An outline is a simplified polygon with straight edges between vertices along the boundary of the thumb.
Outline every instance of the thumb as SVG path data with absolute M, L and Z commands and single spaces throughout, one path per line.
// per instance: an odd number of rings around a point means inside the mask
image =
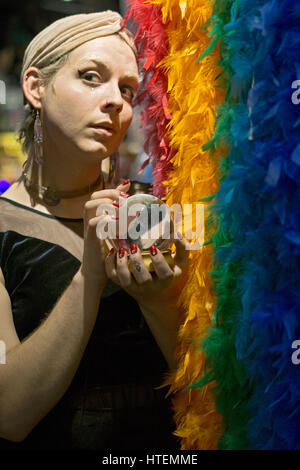
M 177 264 L 183 269 L 184 269 L 188 266 L 189 262 L 190 244 L 185 238 L 174 239 L 175 247 L 176 245 L 176 250 L 174 258 L 176 264 Z

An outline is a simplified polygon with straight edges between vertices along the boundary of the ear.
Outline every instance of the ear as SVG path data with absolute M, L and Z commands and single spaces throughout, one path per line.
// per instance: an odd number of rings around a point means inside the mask
M 35 67 L 30 67 L 24 73 L 22 86 L 24 95 L 28 102 L 36 109 L 41 109 L 41 100 L 43 87 L 40 85 L 39 76 L 39 70 Z

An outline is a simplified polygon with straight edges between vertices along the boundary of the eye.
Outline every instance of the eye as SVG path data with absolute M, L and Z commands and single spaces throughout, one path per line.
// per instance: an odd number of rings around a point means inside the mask
M 134 98 L 135 94 L 135 93 L 132 87 L 128 86 L 124 86 L 120 88 L 122 93 L 126 96 L 126 98 L 130 99 L 131 101 Z
M 98 73 L 89 71 L 83 72 L 78 70 L 78 75 L 79 73 L 80 78 L 82 78 L 87 81 L 91 83 L 97 83 L 101 82 L 101 78 Z M 95 78 L 94 79 L 98 80 L 96 81 L 91 79 Z

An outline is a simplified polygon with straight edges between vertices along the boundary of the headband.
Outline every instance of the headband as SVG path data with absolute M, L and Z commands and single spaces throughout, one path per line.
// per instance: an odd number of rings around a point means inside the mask
M 111 35 L 117 33 L 124 39 L 131 48 L 137 58 L 137 52 L 132 34 L 124 25 L 123 19 L 119 13 L 108 10 L 102 12 L 72 15 L 59 19 L 48 26 L 33 38 L 25 50 L 21 74 L 21 83 L 25 72 L 30 66 L 34 66 L 38 68 L 43 68 L 56 61 L 62 56 L 67 53 L 86 42 L 96 38 Z

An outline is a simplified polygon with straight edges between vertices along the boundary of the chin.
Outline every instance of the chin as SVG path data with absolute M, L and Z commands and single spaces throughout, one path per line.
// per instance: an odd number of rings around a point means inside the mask
M 95 161 L 95 159 L 100 160 L 100 161 L 108 157 L 118 150 L 119 141 L 116 146 L 116 142 L 109 142 L 109 139 L 85 139 L 77 144 L 80 151 L 85 154 L 87 159 L 89 160 L 91 159 Z
M 110 149 L 106 146 L 97 142 L 96 142 L 91 145 L 82 146 L 80 147 L 80 151 L 85 154 L 87 159 L 89 159 L 96 160 L 94 159 L 101 160 L 112 154 Z

